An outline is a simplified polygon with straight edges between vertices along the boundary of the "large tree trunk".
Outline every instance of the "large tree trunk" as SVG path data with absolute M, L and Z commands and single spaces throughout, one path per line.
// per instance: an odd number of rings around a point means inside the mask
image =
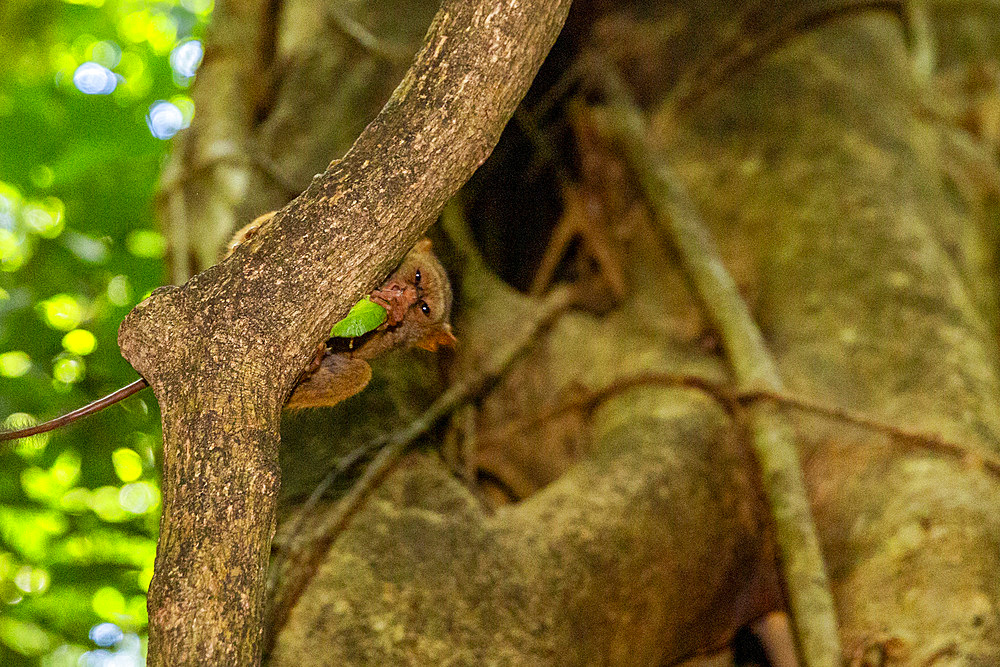
M 833 418 L 790 411 L 801 443 L 808 487 L 835 595 L 846 658 L 865 664 L 993 664 L 1000 661 L 1000 576 L 997 478 L 974 460 L 995 457 L 1000 429 L 996 146 L 951 121 L 966 120 L 964 101 L 913 66 L 927 36 L 891 3 L 825 1 L 766 4 L 692 1 L 609 8 L 598 2 L 579 4 L 514 128 L 466 192 L 465 212 L 492 269 L 454 259 L 460 344 L 444 373 L 424 355 L 399 353 L 381 362 L 370 390 L 331 411 L 285 420 L 281 457 L 286 519 L 297 518 L 296 503 L 318 483 L 334 458 L 374 435 L 407 423 L 451 380 L 466 377 L 518 334 L 540 304 L 499 280 L 526 287 L 562 207 L 564 181 L 579 177 L 567 125 L 588 95 L 574 83 L 545 114 L 534 113 L 582 53 L 601 54 L 588 68 L 615 67 L 648 115 L 652 159 L 668 164 L 687 186 L 762 329 L 789 393 L 955 442 L 969 457 L 866 431 Z M 628 294 L 609 310 L 565 313 L 534 339 L 522 359 L 444 434 L 427 438 L 430 445 L 454 437 L 474 439 L 480 483 L 472 494 L 433 453 L 407 457 L 337 538 L 274 637 L 274 664 L 663 664 L 727 647 L 739 627 L 783 606 L 768 518 L 739 409 L 700 389 L 649 385 L 612 392 L 592 410 L 570 410 L 512 433 L 511 428 L 570 398 L 651 373 L 687 373 L 725 384 L 729 375 L 671 250 L 641 218 L 607 234 L 622 267 Z M 365 13 L 337 0 L 289 0 L 278 7 L 275 83 L 251 136 L 251 189 L 233 209 L 241 219 L 282 204 L 346 147 L 377 110 L 401 73 L 419 21 L 394 23 L 410 3 L 377 2 Z M 958 66 L 967 52 L 996 62 L 1000 32 L 993 8 L 942 2 L 930 15 L 934 26 L 961 26 L 963 40 L 940 39 L 939 62 Z M 328 544 L 315 530 L 336 507 L 331 499 L 304 519 L 306 535 Z M 491 513 L 479 492 L 521 500 Z M 427 2 L 413 16 L 430 17 Z
M 788 387 L 798 395 L 857 410 L 885 422 L 939 434 L 968 448 L 970 460 L 944 456 L 823 420 L 801 419 L 807 474 L 839 606 L 842 635 L 849 650 L 877 640 L 904 645 L 908 664 L 922 664 L 946 648 L 956 664 L 994 664 L 1000 661 L 998 622 L 998 497 L 996 476 L 970 463 L 978 452 L 990 456 L 1000 444 L 1000 379 L 998 375 L 996 218 L 973 216 L 977 202 L 958 199 L 941 167 L 970 170 L 969 157 L 949 153 L 951 135 L 959 133 L 929 116 L 912 76 L 901 22 L 889 13 L 870 12 L 829 21 L 795 40 L 688 114 L 670 120 L 680 131 L 662 143 L 699 197 L 718 237 L 728 239 L 731 264 L 748 264 L 747 284 L 757 295 L 757 310 Z

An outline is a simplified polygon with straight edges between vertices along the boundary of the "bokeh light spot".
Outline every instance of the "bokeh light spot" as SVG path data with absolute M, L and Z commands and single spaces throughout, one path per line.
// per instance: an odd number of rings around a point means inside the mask
M 79 480 L 81 468 L 81 456 L 75 449 L 66 449 L 59 454 L 49 471 L 49 473 L 55 482 L 61 487 L 60 494 L 71 487 Z
M 36 165 L 29 171 L 29 178 L 35 186 L 41 189 L 46 189 L 50 187 L 54 181 L 54 172 L 48 165 Z
M 145 642 L 134 632 L 124 633 L 121 640 L 112 648 L 99 648 L 83 653 L 78 662 L 71 665 L 57 667 L 139 667 L 146 664 L 146 649 Z M 135 620 L 130 601 L 128 609 L 122 617 L 122 621 L 131 625 L 139 625 Z
M 15 450 L 22 458 L 31 458 L 44 451 L 51 434 L 46 432 L 37 434 L 29 437 L 18 439 L 15 444 Z M 11 413 L 2 423 L 4 430 L 16 430 L 35 426 L 38 422 L 32 415 L 22 412 Z
M 22 377 L 30 370 L 32 363 L 29 355 L 23 351 L 10 351 L 0 355 L 0 375 L 9 378 L 13 378 Z
M 0 228 L 0 268 L 7 272 L 15 271 L 21 267 L 27 259 L 28 253 L 28 248 L 23 238 L 19 238 L 15 233 L 8 229 Z
M 64 225 L 64 203 L 56 197 L 48 197 L 40 201 L 27 203 L 24 207 L 22 213 L 25 223 L 29 230 L 44 238 L 55 238 L 62 232 Z
M 70 231 L 62 235 L 63 244 L 75 255 L 83 261 L 93 264 L 101 264 L 107 261 L 109 254 L 107 243 L 101 239 L 96 239 L 81 233 Z
M 170 98 L 170 102 L 176 106 L 181 111 L 184 122 L 183 125 L 184 128 L 189 127 L 194 115 L 195 108 L 194 101 L 186 95 L 176 95 Z
M 76 58 L 73 54 L 70 45 L 63 42 L 56 42 L 50 46 L 48 55 L 51 69 L 55 72 L 55 78 L 57 85 L 63 85 L 72 80 L 72 76 L 82 59 Z
M 117 75 L 104 66 L 96 62 L 88 61 L 78 66 L 73 75 L 73 82 L 76 88 L 85 94 L 94 95 L 107 95 L 113 92 L 119 83 Z
M 120 19 L 118 25 L 118 32 L 128 41 L 135 43 L 143 42 L 146 38 L 146 33 L 150 18 L 149 12 L 141 10 L 139 11 L 131 12 Z
M 62 644 L 46 655 L 42 656 L 39 663 L 39 667 L 78 667 L 82 664 L 81 659 L 86 653 L 85 647 L 74 644 Z
M 89 490 L 81 487 L 77 487 L 71 489 L 64 493 L 60 500 L 60 506 L 64 511 L 78 513 L 87 510 L 91 504 L 91 494 Z
M 166 243 L 164 237 L 156 231 L 150 230 L 138 230 L 130 233 L 126 240 L 126 245 L 129 251 L 134 255 L 142 258 L 151 259 L 158 259 L 164 256 L 166 249 Z
M 114 305 L 119 306 L 128 306 L 132 297 L 132 291 L 130 283 L 126 275 L 116 275 L 109 281 L 106 292 L 108 300 Z
M 116 93 L 130 98 L 140 98 L 147 95 L 152 85 L 152 78 L 142 57 L 138 53 L 127 51 L 122 54 L 120 62 L 116 69 L 125 79 L 119 86 Z
M 118 625 L 110 622 L 104 622 L 94 626 L 90 629 L 89 636 L 92 641 L 98 646 L 103 647 L 110 647 L 120 642 L 124 638 L 124 633 Z
M 160 495 L 158 489 L 153 485 L 147 482 L 134 482 L 123 486 L 119 494 L 119 501 L 123 509 L 130 513 L 139 515 L 144 514 L 157 507 L 160 501 Z
M 85 372 L 85 364 L 83 360 L 73 355 L 59 356 L 53 364 L 53 377 L 57 382 L 65 384 L 73 384 L 82 380 Z
M 151 468 L 155 466 L 155 449 L 159 448 L 160 444 L 159 438 L 154 438 L 148 434 L 140 432 L 134 433 L 135 442 L 133 449 L 138 452 L 143 456 L 146 466 Z M 143 414 L 148 414 L 148 409 L 143 401 Z
M 102 519 L 109 522 L 119 522 L 129 517 L 121 506 L 119 500 L 119 488 L 112 486 L 103 486 L 93 491 L 91 495 L 91 509 Z
M 18 189 L 0 180 L 0 214 L 14 215 L 22 203 L 22 197 Z M 4 221 L 2 218 L 0 222 Z
M 69 51 L 79 63 L 88 59 L 86 56 L 92 49 L 97 40 L 95 36 L 87 32 L 80 32 L 74 31 L 76 35 L 69 47 Z
M 116 450 L 112 454 L 112 460 L 115 471 L 118 477 L 124 482 L 133 482 L 141 477 L 143 470 L 143 465 L 142 460 L 139 454 L 130 448 L 121 448 Z
M 117 66 L 121 58 L 122 52 L 119 46 L 114 42 L 105 40 L 93 43 L 88 50 L 88 58 L 109 69 Z
M 172 16 L 165 14 L 157 13 L 152 16 L 147 27 L 146 34 L 146 40 L 155 51 L 159 53 L 165 53 L 172 49 L 177 40 L 177 31 L 178 27 L 177 22 Z
M 23 469 L 20 476 L 21 486 L 26 496 L 32 499 L 42 501 L 49 499 L 54 495 L 56 489 L 52 479 L 44 470 L 36 466 Z
M 154 137 L 165 140 L 171 138 L 179 131 L 185 127 L 183 112 L 171 102 L 160 100 L 152 104 L 146 118 L 148 126 Z
M 92 598 L 92 608 L 99 617 L 112 621 L 117 621 L 121 615 L 125 613 L 125 599 L 121 592 L 112 587 L 102 587 L 95 592 Z
M 201 42 L 197 40 L 188 40 L 180 43 L 171 51 L 169 59 L 170 65 L 177 74 L 183 77 L 193 77 L 202 61 L 204 53 L 203 47 Z
M 13 579 L 15 584 L 23 593 L 35 594 L 43 592 L 48 589 L 50 582 L 50 577 L 47 571 L 41 568 L 24 565 L 19 570 Z
M 91 332 L 84 329 L 74 329 L 67 333 L 62 340 L 62 345 L 66 351 L 76 355 L 85 356 L 90 354 L 96 349 L 97 343 L 97 339 Z
M 47 325 L 55 330 L 70 331 L 77 328 L 84 316 L 84 311 L 82 306 L 78 301 L 68 294 L 57 294 L 39 304 L 44 319 Z
M 203 15 L 210 13 L 214 6 L 214 0 L 181 0 L 181 6 L 193 13 Z
M 39 655 L 49 650 L 55 642 L 54 636 L 44 630 L 37 624 L 8 617 L 0 617 L 0 641 L 22 655 L 29 656 Z

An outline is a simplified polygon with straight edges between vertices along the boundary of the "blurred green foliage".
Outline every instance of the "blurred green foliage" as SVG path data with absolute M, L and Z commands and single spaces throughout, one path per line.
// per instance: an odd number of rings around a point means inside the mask
M 162 281 L 164 244 L 152 221 L 155 181 L 169 145 L 161 139 L 189 122 L 194 106 L 184 93 L 200 54 L 199 39 L 212 9 L 212 0 L 6 0 L 0 3 L 0 420 L 7 429 L 50 418 L 102 396 L 136 378 L 116 346 L 117 327 L 130 308 Z M 152 395 L 142 394 L 68 429 L 0 445 L 0 665 L 65 665 L 138 664 L 146 623 L 145 595 L 152 572 L 160 499 L 156 468 L 160 444 L 158 413 Z M 160 102 L 161 117 L 175 124 L 164 131 L 151 111 Z

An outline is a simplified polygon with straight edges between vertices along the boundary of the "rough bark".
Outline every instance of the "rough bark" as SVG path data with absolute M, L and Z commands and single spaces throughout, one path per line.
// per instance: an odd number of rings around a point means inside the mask
M 150 383 L 161 405 L 164 436 L 164 507 L 155 572 L 149 593 L 151 664 L 247 664 L 258 660 L 264 580 L 278 484 L 277 433 L 280 408 L 314 347 L 360 295 L 375 286 L 410 248 L 447 200 L 489 153 L 560 29 L 569 2 L 474 3 L 445 1 L 434 20 L 416 60 L 384 109 L 340 162 L 315 179 L 308 189 L 228 260 L 200 274 L 181 287 L 161 288 L 129 314 L 118 336 L 123 354 Z
M 717 407 L 702 412 L 706 401 L 678 391 L 647 390 L 625 395 L 610 410 L 623 420 L 601 436 L 600 455 L 516 509 L 485 517 L 479 503 L 434 462 L 412 460 L 364 509 L 327 559 L 290 619 L 269 664 L 279 665 L 380 664 L 664 664 L 703 649 L 724 647 L 741 624 L 775 606 L 772 581 L 746 579 L 754 564 L 767 561 L 755 513 L 746 502 L 747 484 L 733 484 L 743 471 L 726 444 L 726 423 Z M 648 418 L 650 408 L 660 409 L 660 418 Z
M 944 170 L 956 160 L 946 139 L 954 130 L 925 114 L 920 90 L 913 84 L 902 24 L 889 13 L 870 12 L 817 25 L 688 113 L 659 115 L 659 143 L 682 173 L 725 246 L 729 265 L 744 267 L 741 283 L 755 296 L 756 309 L 788 388 L 804 396 L 866 413 L 880 420 L 943 435 L 975 451 L 995 451 L 1000 445 L 996 405 L 1000 404 L 995 314 L 996 222 L 975 216 L 975 202 L 957 198 Z M 831 574 L 847 656 L 868 659 L 879 655 L 895 664 L 996 664 L 1000 650 L 996 547 L 998 497 L 996 479 L 961 460 L 915 449 L 823 420 L 797 419 L 805 444 L 806 475 Z
M 738 393 L 759 390 L 783 394 L 784 387 L 775 362 L 754 319 L 727 269 L 694 201 L 663 157 L 653 153 L 645 143 L 646 126 L 637 108 L 622 92 L 607 120 L 614 128 L 608 128 L 608 140 L 620 144 L 648 199 L 654 217 L 678 255 L 678 260 L 709 321 L 718 334 L 731 369 Z M 755 402 L 747 407 L 750 438 L 761 472 L 761 478 L 773 521 L 787 597 L 802 662 L 806 667 L 837 666 L 842 660 L 835 611 L 826 570 L 808 500 L 795 436 L 789 424 L 774 404 Z
M 689 188 L 745 298 L 750 302 L 788 390 L 892 423 L 941 434 L 972 452 L 997 449 L 998 361 L 995 202 L 967 197 L 989 185 L 995 157 L 966 150 L 956 172 L 955 137 L 927 107 L 914 83 L 906 30 L 892 2 L 755 3 L 687 1 L 625 9 L 595 21 L 588 39 L 624 71 L 635 94 L 652 113 L 652 139 Z M 551 482 L 577 457 L 589 423 L 593 454 L 530 500 L 489 516 L 431 460 L 411 458 L 332 546 L 319 573 L 294 609 L 273 657 L 277 664 L 456 662 L 658 664 L 725 645 L 736 626 L 777 605 L 765 566 L 772 554 L 741 455 L 726 449 L 742 429 L 697 392 L 648 389 L 621 395 L 593 415 L 570 415 L 497 444 L 482 438 L 583 387 L 595 388 L 646 369 L 725 377 L 700 344 L 702 325 L 681 277 L 648 242 L 624 246 L 632 297 L 604 319 L 576 313 L 565 316 L 526 361 L 477 404 L 474 428 L 484 449 L 514 475 L 529 471 L 526 488 Z M 796 415 L 810 494 L 829 568 L 848 658 L 863 664 L 995 664 L 1000 658 L 997 543 L 1000 496 L 994 477 L 956 457 L 899 443 L 833 420 Z M 370 434 L 402 423 L 437 390 L 434 377 L 397 356 L 377 373 L 370 390 L 331 414 L 344 438 L 327 438 L 330 449 L 356 445 Z M 457 271 L 466 282 L 456 373 L 475 366 L 528 307 L 522 298 Z M 538 235 L 537 216 L 518 176 L 509 191 L 495 178 L 489 196 L 517 202 L 513 223 L 493 226 L 495 245 L 522 229 Z M 319 451 L 283 451 L 284 474 L 296 477 L 296 491 L 309 490 L 325 467 Z M 983 40 L 981 53 L 996 53 L 997 35 L 959 17 L 964 3 L 946 2 L 956 42 Z M 296 429 L 332 418 L 316 414 L 287 424 Z

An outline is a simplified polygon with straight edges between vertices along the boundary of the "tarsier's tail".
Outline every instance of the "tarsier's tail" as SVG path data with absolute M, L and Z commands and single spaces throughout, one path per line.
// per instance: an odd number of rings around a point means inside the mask
M 50 431 L 92 414 L 136 393 L 149 386 L 145 379 L 141 378 L 110 394 L 66 414 L 40 424 L 26 428 L 8 431 L 0 431 L 0 441 L 14 440 Z

